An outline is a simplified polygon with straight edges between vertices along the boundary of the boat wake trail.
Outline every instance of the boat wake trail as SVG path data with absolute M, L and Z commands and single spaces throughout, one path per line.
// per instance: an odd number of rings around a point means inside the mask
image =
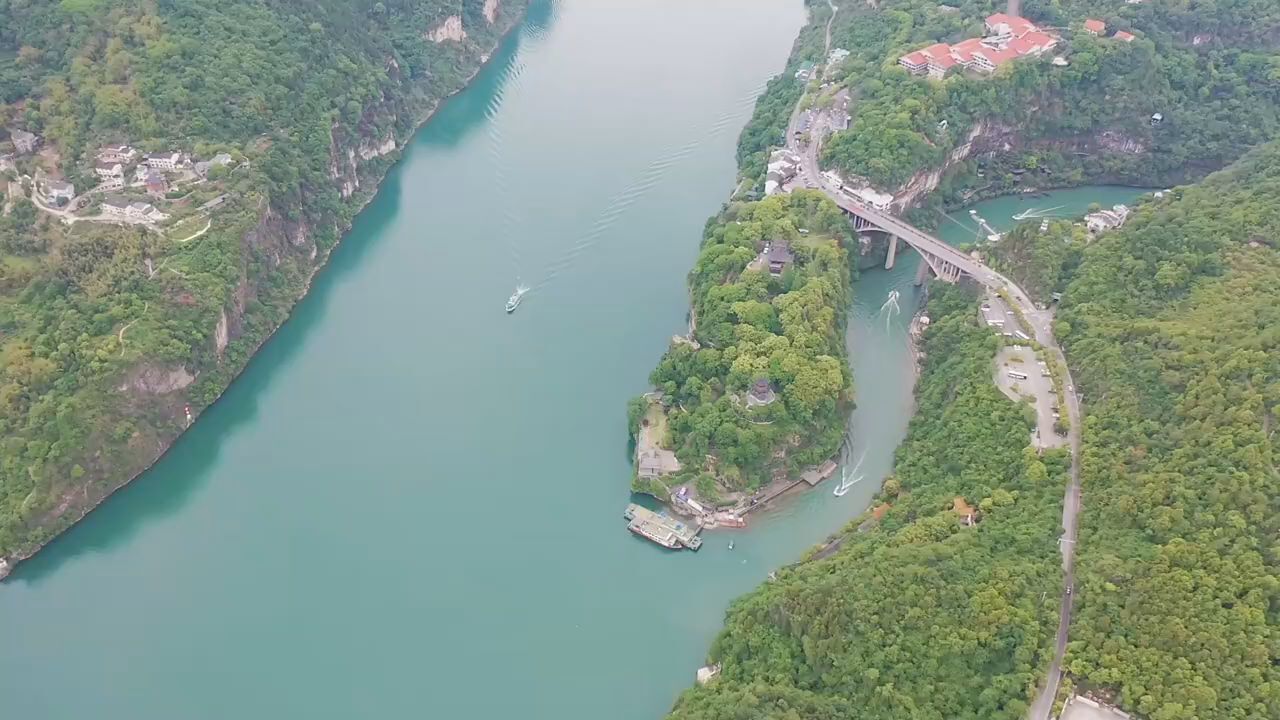
M 518 86 L 518 82 L 525 69 L 525 64 L 516 61 L 507 68 L 497 90 L 491 97 L 485 109 L 486 125 L 488 129 L 488 150 L 493 169 L 495 200 L 496 205 L 501 209 L 501 225 L 499 231 L 506 239 L 516 275 L 519 277 L 523 269 L 516 229 L 519 227 L 520 218 L 516 210 L 507 176 L 502 126 L 497 117 L 505 96 L 508 91 Z
M 1061 215 L 1057 211 L 1061 210 L 1065 206 L 1060 206 L 1044 209 L 1031 208 L 1010 216 L 1016 220 L 1040 219 L 1057 217 Z
M 638 177 L 613 196 L 588 229 L 575 238 L 568 250 L 559 258 L 550 264 L 543 278 L 532 287 L 536 289 L 544 287 L 559 275 L 572 267 L 581 255 L 596 245 L 635 203 L 646 195 L 662 181 L 670 171 L 703 145 L 719 136 L 728 128 L 742 123 L 744 114 L 749 113 L 757 98 L 764 88 L 763 83 L 749 95 L 737 100 L 732 109 L 718 116 L 709 126 L 682 145 L 663 154 L 648 164 Z
M 890 291 L 886 300 L 882 305 L 879 312 L 885 316 L 886 331 L 888 329 L 893 317 L 901 312 L 898 300 L 900 296 L 899 291 L 895 289 Z

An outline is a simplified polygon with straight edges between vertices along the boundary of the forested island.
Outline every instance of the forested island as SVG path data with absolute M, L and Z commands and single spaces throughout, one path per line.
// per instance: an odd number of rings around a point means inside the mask
M 632 401 L 631 424 L 633 435 L 659 435 L 652 440 L 675 453 L 680 467 L 672 473 L 646 477 L 642 467 L 634 487 L 665 500 L 675 486 L 687 483 L 697 498 L 714 507 L 767 484 L 775 475 L 786 476 L 826 460 L 840 447 L 851 384 L 844 343 L 845 310 L 849 302 L 850 266 L 845 248 L 851 230 L 839 209 L 816 190 L 729 205 L 708 223 L 701 251 L 689 279 L 696 322 L 690 336 L 677 338 L 650 377 L 659 393 Z
M 153 463 L 225 388 L 287 315 L 412 132 L 449 95 L 464 86 L 524 12 L 524 0 L 257 0 L 138 2 L 0 0 L 0 444 L 0 575 Z
M 1280 489 L 1273 452 L 1280 397 L 1280 320 L 1276 311 L 1280 146 L 1271 143 L 1197 184 L 1175 188 L 1141 203 L 1125 227 L 1091 238 L 1067 221 L 1020 227 L 999 247 L 981 249 L 987 259 L 1044 301 L 1063 294 L 1055 326 L 1082 395 L 1084 511 L 1077 561 L 1076 603 L 1059 700 L 1071 692 L 1092 693 L 1142 717 L 1164 720 L 1280 718 L 1280 555 L 1275 505 Z M 999 341 L 977 323 L 977 296 L 962 288 L 932 286 L 916 417 L 876 504 L 808 558 L 734 603 L 708 657 L 720 674 L 677 700 L 673 718 L 1024 718 L 1052 654 L 1062 576 L 1057 544 L 1069 459 L 1063 450 L 1037 454 L 1026 445 L 1026 418 L 991 384 L 991 358 Z M 767 155 L 779 142 L 795 102 L 826 103 L 848 89 L 851 123 L 824 148 L 823 165 L 895 195 L 922 226 L 937 222 L 933 210 L 1010 192 L 1102 181 L 1161 187 L 1197 181 L 1275 136 L 1280 98 L 1275 88 L 1280 17 L 1274 4 L 1244 0 L 1207 3 L 1026 2 L 1021 14 L 1061 34 L 1062 44 L 1045 58 L 1015 61 L 986 77 L 951 69 L 941 79 L 910 76 L 897 59 L 923 46 L 982 35 L 982 18 L 1005 4 L 972 1 L 952 6 L 908 0 L 839 8 L 831 24 L 833 44 L 851 51 L 825 83 L 793 74 L 807 62 L 821 61 L 832 5 L 815 1 L 786 73 L 771 82 L 739 144 L 739 162 L 753 193 L 763 192 Z M 1086 18 L 1101 22 L 1106 32 L 1086 31 Z

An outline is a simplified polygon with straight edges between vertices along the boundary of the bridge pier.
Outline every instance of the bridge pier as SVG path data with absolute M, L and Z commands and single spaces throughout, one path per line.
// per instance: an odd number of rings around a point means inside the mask
M 930 265 L 927 258 L 922 254 L 920 263 L 918 267 L 914 284 L 918 286 L 924 285 L 930 273 Z
M 897 249 L 899 241 L 898 237 L 892 234 L 888 234 L 888 242 L 889 242 L 887 258 L 884 266 L 886 270 L 893 269 L 895 262 Z

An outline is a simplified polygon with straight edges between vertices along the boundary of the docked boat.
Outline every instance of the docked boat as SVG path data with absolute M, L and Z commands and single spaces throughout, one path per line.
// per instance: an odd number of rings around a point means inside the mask
M 624 518 L 629 521 L 628 529 L 635 534 L 668 549 L 686 548 L 697 551 L 703 541 L 698 535 L 701 529 L 700 525 L 690 525 L 677 520 L 663 513 L 655 512 L 633 503 L 624 510 Z

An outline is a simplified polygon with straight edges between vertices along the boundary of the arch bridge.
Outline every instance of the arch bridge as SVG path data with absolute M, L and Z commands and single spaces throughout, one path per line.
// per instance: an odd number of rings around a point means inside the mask
M 931 271 L 938 278 L 949 283 L 957 282 L 966 275 L 984 285 L 994 287 L 998 285 L 997 275 L 980 262 L 941 240 L 918 229 L 886 211 L 879 210 L 850 198 L 841 192 L 827 191 L 828 196 L 853 217 L 854 226 L 857 231 L 879 231 L 889 235 L 889 250 L 885 265 L 886 269 L 892 268 L 895 263 L 899 242 L 904 242 L 919 252 L 923 259 L 917 283 L 923 282 L 926 273 Z

